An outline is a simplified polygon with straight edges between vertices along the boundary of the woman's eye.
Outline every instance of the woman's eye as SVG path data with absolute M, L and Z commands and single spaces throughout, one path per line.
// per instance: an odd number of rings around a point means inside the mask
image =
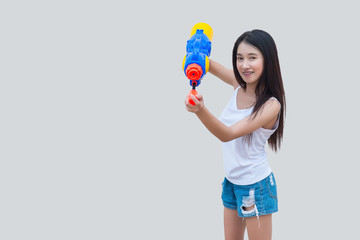
M 237 60 L 240 61 L 244 59 L 242 57 L 238 57 Z
M 250 61 L 251 60 L 257 59 L 254 57 L 250 57 Z

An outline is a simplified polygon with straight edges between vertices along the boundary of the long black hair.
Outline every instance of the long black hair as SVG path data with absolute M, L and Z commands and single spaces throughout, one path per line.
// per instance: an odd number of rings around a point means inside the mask
M 280 147 L 283 136 L 284 122 L 286 104 L 285 95 L 281 73 L 276 44 L 270 34 L 262 30 L 255 29 L 255 30 L 245 32 L 235 42 L 232 56 L 233 68 L 236 79 L 240 86 L 246 90 L 246 83 L 242 78 L 237 68 L 237 50 L 240 43 L 245 42 L 260 50 L 264 59 L 264 68 L 255 90 L 256 98 L 256 102 L 253 109 L 252 115 L 254 118 L 264 105 L 264 104 L 269 98 L 274 97 L 280 102 L 281 106 L 279 117 L 279 124 L 277 129 L 268 140 L 269 146 L 276 152 Z

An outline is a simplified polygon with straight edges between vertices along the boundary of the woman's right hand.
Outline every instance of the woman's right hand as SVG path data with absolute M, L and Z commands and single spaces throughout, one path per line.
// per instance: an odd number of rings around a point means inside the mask
M 202 95 L 198 94 L 195 97 L 193 94 L 189 94 L 186 98 L 185 100 L 185 104 L 186 108 L 189 112 L 196 113 L 200 112 L 204 107 L 204 103 Z M 191 103 L 191 99 L 192 101 L 194 104 Z

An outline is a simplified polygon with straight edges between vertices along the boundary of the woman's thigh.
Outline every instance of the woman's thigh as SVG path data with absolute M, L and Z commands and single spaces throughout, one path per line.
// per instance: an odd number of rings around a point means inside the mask
M 236 209 L 231 209 L 224 207 L 224 224 L 225 240 L 242 240 L 244 239 L 244 235 L 246 224 L 243 218 L 238 216 L 238 213 Z
M 249 240 L 271 240 L 272 232 L 272 214 L 267 214 L 269 215 L 265 215 L 259 216 L 259 220 L 257 217 L 251 217 L 245 218 L 247 233 Z

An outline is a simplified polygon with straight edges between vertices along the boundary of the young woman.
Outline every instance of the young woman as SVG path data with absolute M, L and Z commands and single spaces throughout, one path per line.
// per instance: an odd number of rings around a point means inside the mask
M 193 112 L 210 132 L 223 142 L 223 157 L 225 173 L 225 178 L 223 184 L 222 197 L 224 208 L 224 228 L 226 240 L 239 240 L 244 238 L 245 227 L 247 229 L 249 240 L 260 240 L 271 239 L 272 231 L 272 213 L 278 212 L 277 192 L 275 178 L 268 163 L 265 150 L 266 141 L 275 152 L 279 149 L 283 135 L 285 108 L 285 96 L 276 46 L 274 40 L 267 32 L 260 30 L 254 30 L 243 33 L 235 42 L 232 55 L 233 71 L 210 59 L 210 72 L 228 84 L 234 87 L 233 95 L 218 119 L 204 106 L 204 101 L 201 95 L 191 97 L 196 105 L 191 105 L 186 98 L 185 104 L 188 111 Z

